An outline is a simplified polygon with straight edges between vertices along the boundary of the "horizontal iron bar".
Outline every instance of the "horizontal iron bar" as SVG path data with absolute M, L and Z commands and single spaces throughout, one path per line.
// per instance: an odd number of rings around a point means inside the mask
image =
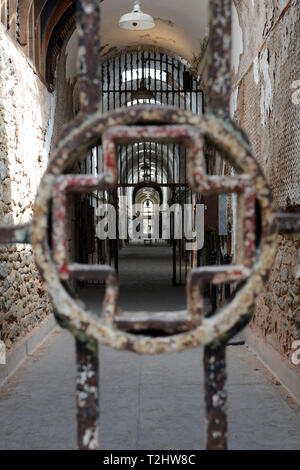
M 113 275 L 117 280 L 117 275 L 115 271 L 111 266 L 105 265 L 93 265 L 73 264 L 68 265 L 69 275 L 69 279 L 88 280 L 94 280 L 103 281 L 107 280 L 108 276 Z
M 184 311 L 172 312 L 158 312 L 154 313 L 140 312 L 124 312 L 113 319 L 114 325 L 118 328 L 125 331 L 145 331 L 150 330 L 163 331 L 167 333 L 177 333 L 190 330 L 200 325 L 202 321 L 202 317 L 194 318 L 185 309 Z
M 26 244 L 30 244 L 30 232 L 31 224 L 31 223 L 13 226 L 4 226 L 0 227 L 0 244 L 13 244 L 17 243 Z

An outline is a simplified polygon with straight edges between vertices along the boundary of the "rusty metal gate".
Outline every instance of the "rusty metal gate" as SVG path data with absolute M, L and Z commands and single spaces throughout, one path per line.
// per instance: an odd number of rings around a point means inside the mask
M 95 227 L 93 221 L 99 204 L 113 203 L 115 207 L 119 207 L 118 198 L 126 195 L 126 189 L 134 189 L 134 194 L 138 189 L 151 187 L 159 189 L 167 188 L 169 192 L 169 205 L 176 203 L 182 205 L 192 202 L 192 192 L 187 182 L 187 171 L 186 146 L 175 143 L 148 142 L 117 145 L 118 184 L 117 189 L 105 192 L 99 191 L 82 195 L 76 201 L 77 214 L 76 220 L 82 221 L 77 228 L 77 238 L 84 242 L 77 244 L 78 261 L 92 264 L 99 263 L 113 265 L 118 271 L 119 240 L 100 241 L 95 235 Z M 204 110 L 204 97 L 199 78 L 181 61 L 162 53 L 145 51 L 124 53 L 103 63 L 101 73 L 101 113 L 109 112 L 119 108 L 145 104 L 170 105 L 202 115 Z M 175 240 L 173 236 L 170 242 L 173 248 L 173 271 L 172 279 L 174 285 L 185 284 L 188 271 L 193 265 L 192 255 L 186 248 L 186 239 Z M 103 172 L 103 150 L 101 144 L 92 150 L 90 154 L 80 165 L 80 173 L 98 175 Z M 90 280 L 84 284 L 95 285 L 100 281 Z M 87 212 L 92 213 L 92 219 L 87 217 Z M 184 227 L 184 210 L 182 223 Z
M 124 351 L 130 350 L 140 354 L 154 354 L 179 351 L 201 345 L 205 347 L 204 362 L 207 429 L 207 449 L 227 449 L 226 395 L 226 342 L 250 321 L 254 308 L 256 297 L 260 291 L 271 267 L 276 252 L 278 231 L 289 232 L 300 230 L 300 221 L 297 215 L 276 215 L 273 210 L 271 193 L 263 174 L 253 155 L 244 134 L 229 119 L 230 72 L 231 0 L 210 0 L 211 24 L 208 90 L 209 94 L 209 111 L 202 117 L 190 111 L 162 105 L 141 105 L 104 114 L 99 108 L 101 79 L 99 26 L 101 21 L 99 0 L 77 0 L 80 61 L 78 73 L 80 82 L 81 112 L 64 130 L 62 138 L 51 158 L 37 194 L 32 222 L 29 226 L 1 227 L 0 243 L 31 242 L 37 265 L 52 300 L 57 321 L 72 332 L 76 340 L 77 370 L 78 449 L 98 449 L 97 427 L 99 404 L 98 379 L 98 341 Z M 80 192 L 110 191 L 118 186 L 118 145 L 148 142 L 187 145 L 188 183 L 193 191 L 202 195 L 236 193 L 238 202 L 238 232 L 236 265 L 199 267 L 189 271 L 187 286 L 187 307 L 186 311 L 159 313 L 141 313 L 123 312 L 118 306 L 118 276 L 111 266 L 73 263 L 68 260 L 65 227 L 68 195 Z M 84 309 L 71 295 L 65 283 L 73 279 L 86 280 L 106 280 L 106 294 L 101 317 Z M 236 283 L 241 284 L 232 301 L 209 318 L 204 317 L 201 287 L 206 283 L 216 285 Z M 90 149 L 98 145 L 102 139 L 104 167 L 100 174 L 67 174 L 71 163 L 86 156 Z M 237 169 L 235 176 L 214 176 L 207 174 L 203 148 L 207 143 L 221 152 L 223 157 Z M 52 251 L 49 245 L 49 211 L 52 215 Z M 165 333 L 160 336 L 149 334 L 154 330 Z

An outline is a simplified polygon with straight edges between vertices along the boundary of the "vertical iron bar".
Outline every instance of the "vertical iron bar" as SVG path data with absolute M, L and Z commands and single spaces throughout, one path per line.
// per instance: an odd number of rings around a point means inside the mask
M 130 62 L 131 80 L 131 103 L 133 100 L 133 78 L 134 80 L 133 73 L 133 55 L 131 52 L 130 58 Z M 131 153 L 131 168 L 132 180 L 132 184 L 134 184 L 134 164 L 133 160 L 134 154 L 134 149 L 133 144 L 130 145 Z M 131 104 L 133 104 L 132 102 Z
M 210 0 L 210 28 L 209 55 L 208 98 L 208 108 L 215 113 L 225 117 L 229 117 L 229 110 L 231 87 L 231 32 L 232 10 L 232 0 Z M 206 409 L 206 446 L 207 450 L 227 450 L 227 394 L 225 389 L 226 381 L 226 341 L 216 346 L 212 345 L 205 346 L 204 355 L 205 387 Z
M 97 146 L 96 149 L 96 174 L 98 177 L 99 173 L 99 146 Z M 99 205 L 99 197 L 100 193 L 98 189 L 97 190 L 96 210 L 96 220 L 98 223 Z M 96 261 L 99 265 L 100 262 L 99 257 L 99 241 L 97 238 L 97 250 Z
M 181 65 L 179 61 L 178 62 L 178 71 L 177 75 L 179 76 L 177 76 L 178 82 L 178 108 L 181 109 L 181 98 L 180 100 L 181 96 L 180 91 L 181 87 L 180 78 Z
M 100 104 L 101 90 L 101 72 L 100 49 L 100 5 L 98 0 L 77 0 L 77 27 L 79 38 L 78 71 L 80 94 L 80 101 L 81 111 L 89 113 L 95 112 Z
M 127 58 L 128 54 L 126 52 L 125 55 L 125 101 L 124 105 L 128 106 L 128 101 L 127 90 L 128 92 L 127 87 L 127 77 L 128 67 Z M 121 83 L 122 85 L 122 80 Z
M 127 60 L 127 53 L 125 53 L 125 95 L 125 99 L 124 106 L 128 106 L 128 99 L 127 80 L 128 65 Z M 125 180 L 125 184 L 128 184 L 129 180 L 129 176 L 128 159 L 128 145 L 126 144 L 125 148 L 126 168 L 126 172 L 124 180 Z M 122 77 L 121 70 L 120 73 L 120 87 L 122 86 L 122 82 L 121 77 Z
M 200 114 L 199 109 L 199 102 L 198 91 L 199 93 L 198 86 L 198 80 L 196 83 L 196 113 L 199 114 Z
M 211 300 L 212 312 L 213 313 L 216 311 L 217 307 L 217 289 L 216 285 L 211 285 L 210 288 L 210 296 Z M 212 265 L 216 265 L 217 261 L 217 255 L 215 251 L 212 251 L 210 254 L 209 264 Z
M 77 27 L 79 38 L 78 69 L 79 84 L 80 90 L 80 102 L 81 112 L 89 114 L 96 112 L 101 103 L 101 71 L 102 69 L 100 57 L 100 5 L 98 0 L 77 0 L 76 4 L 77 8 Z M 77 429 L 78 449 L 83 450 L 94 450 L 98 449 L 98 423 L 99 407 L 98 374 L 98 343 L 90 340 L 88 349 L 87 344 L 76 339 L 77 378 L 76 382 L 77 386 Z M 87 162 L 85 160 L 85 171 Z
M 161 104 L 163 105 L 166 103 L 163 103 L 163 82 L 162 78 L 163 64 L 163 55 L 164 54 L 160 53 L 160 82 L 161 98 Z
M 172 245 L 173 251 L 173 285 L 176 285 L 177 283 L 177 282 L 176 263 L 176 241 L 174 237 L 174 215 L 172 212 L 172 218 L 173 236 L 172 241 L 173 247 Z
M 105 94 L 104 85 L 104 64 L 102 64 L 101 69 L 101 90 L 102 94 L 101 99 L 101 109 L 102 115 L 104 112 L 104 98 Z
M 98 343 L 91 340 L 89 346 L 76 338 L 77 377 L 77 387 L 76 391 L 77 405 L 77 418 L 78 450 L 97 450 L 99 446 L 98 439 L 99 398 L 98 383 L 99 366 L 98 361 Z
M 175 72 L 175 66 L 174 59 L 172 56 L 172 64 L 171 66 L 172 70 L 171 75 L 172 73 L 172 105 L 175 106 L 175 80 L 174 76 Z M 173 156 L 172 154 L 173 162 L 172 160 L 173 176 L 173 183 L 179 183 L 179 181 L 175 180 L 175 144 L 172 145 L 173 151 Z M 178 173 L 179 175 L 179 170 Z M 179 162 L 179 159 L 178 160 Z M 173 194 L 174 196 L 174 193 Z
M 153 89 L 153 86 L 151 86 L 151 54 L 152 53 L 148 52 L 148 89 L 151 90 Z M 156 178 L 155 177 L 154 175 L 152 179 L 152 167 L 153 163 L 152 156 L 153 143 L 149 142 L 148 144 L 149 154 L 149 160 L 151 177 L 151 181 L 154 181 L 152 180 Z M 151 99 L 150 102 L 152 101 Z M 155 165 L 155 160 L 154 163 Z
M 210 28 L 209 55 L 208 99 L 209 108 L 215 113 L 221 114 L 224 116 L 229 116 L 229 108 L 231 88 L 231 30 L 232 8 L 232 0 L 210 0 Z
M 224 292 L 225 298 L 226 300 L 230 298 L 231 292 L 230 284 L 224 284 Z M 223 264 L 227 265 L 231 264 L 231 256 L 229 254 L 225 254 L 223 260 Z
M 227 450 L 227 396 L 225 388 L 227 376 L 226 371 L 226 347 L 222 345 L 216 345 L 215 348 L 212 344 L 205 347 L 204 361 L 205 381 L 206 417 L 206 446 L 207 450 Z
M 113 96 L 113 108 L 115 111 L 116 107 L 116 94 L 115 90 L 117 89 L 116 82 L 116 60 L 114 57 L 112 62 L 113 72 L 113 91 L 114 89 Z
M 158 183 L 158 157 L 157 153 L 158 145 L 155 141 L 154 147 L 155 145 L 155 181 L 157 185 Z

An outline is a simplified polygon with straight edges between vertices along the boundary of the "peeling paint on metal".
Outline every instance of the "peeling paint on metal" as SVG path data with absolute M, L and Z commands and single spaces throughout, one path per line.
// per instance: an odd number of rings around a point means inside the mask
M 120 349 L 128 349 L 141 353 L 158 353 L 179 350 L 199 344 L 207 344 L 215 340 L 223 332 L 230 329 L 240 317 L 246 314 L 253 303 L 255 295 L 260 291 L 263 281 L 272 262 L 276 247 L 276 235 L 274 229 L 274 218 L 271 202 L 271 195 L 257 164 L 242 141 L 229 132 L 221 120 L 206 116 L 196 116 L 190 113 L 172 108 L 145 106 L 138 106 L 130 109 L 103 116 L 96 114 L 71 131 L 59 146 L 48 168 L 48 173 L 42 182 L 36 202 L 32 233 L 32 240 L 37 262 L 46 281 L 47 288 L 52 296 L 58 310 L 80 331 L 84 324 L 84 331 L 93 338 Z M 94 136 L 98 136 L 114 125 L 145 124 L 149 122 L 154 123 L 166 122 L 176 124 L 193 126 L 216 146 L 222 148 L 227 158 L 250 177 L 261 207 L 263 219 L 262 253 L 254 265 L 253 274 L 229 307 L 210 319 L 205 319 L 201 325 L 189 332 L 166 338 L 151 338 L 124 333 L 106 325 L 94 315 L 84 311 L 62 288 L 47 247 L 47 212 L 48 202 L 53 190 L 53 183 L 69 162 L 70 157 L 74 158 L 90 146 Z M 203 180 L 200 172 L 196 178 L 197 187 L 203 189 L 207 183 Z M 216 181 L 213 177 L 210 184 L 217 190 Z M 230 190 L 238 190 L 233 179 Z

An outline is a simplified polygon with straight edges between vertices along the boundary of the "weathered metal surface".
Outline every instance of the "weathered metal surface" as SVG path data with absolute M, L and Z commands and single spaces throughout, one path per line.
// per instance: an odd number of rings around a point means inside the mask
M 109 180 L 114 185 L 117 179 L 116 167 L 117 163 L 116 144 L 122 143 L 162 140 L 166 142 L 183 141 L 189 148 L 188 158 L 189 164 L 189 180 L 194 189 L 204 194 L 213 193 L 224 193 L 235 192 L 242 201 L 240 205 L 243 209 L 240 215 L 242 240 L 240 244 L 241 248 L 239 258 L 245 269 L 248 279 L 250 275 L 249 269 L 252 265 L 255 252 L 255 202 L 256 194 L 248 175 L 243 175 L 232 177 L 217 177 L 207 175 L 205 169 L 205 161 L 203 153 L 203 140 L 207 132 L 200 126 L 208 120 L 191 115 L 191 120 L 195 125 L 194 118 L 198 119 L 198 126 L 185 125 L 149 126 L 113 126 L 112 114 L 109 118 L 111 126 L 103 134 L 104 174 L 99 176 L 79 175 L 64 175 L 57 178 L 54 185 L 53 196 L 53 246 L 54 260 L 58 268 L 61 279 L 67 280 L 70 275 L 67 259 L 67 255 L 65 235 L 65 224 L 67 205 L 67 191 L 90 191 L 109 187 Z M 108 297 L 110 302 L 108 307 L 104 306 L 105 318 L 113 318 L 113 312 L 118 312 L 119 316 L 114 326 L 118 325 L 122 330 L 127 329 L 131 331 L 154 329 L 170 332 L 180 332 L 199 325 L 203 321 L 198 318 L 203 316 L 202 307 L 202 300 L 199 290 L 199 285 L 193 285 L 192 292 L 188 282 L 189 311 L 184 313 L 180 312 L 175 313 L 169 312 L 155 316 L 143 312 L 130 314 L 126 312 L 123 317 L 116 305 L 117 296 L 116 277 L 114 287 L 110 286 L 111 293 Z M 235 281 L 246 277 L 242 269 L 228 266 L 228 276 L 224 272 L 224 268 L 220 271 L 214 267 L 216 275 L 213 279 L 213 283 L 221 283 Z M 81 272 L 81 279 L 91 278 L 90 267 L 86 265 L 76 269 Z M 159 108 L 146 108 L 150 121 L 154 119 L 154 111 Z M 97 271 L 101 272 L 102 266 L 91 268 L 98 279 Z M 132 108 L 130 112 L 132 116 L 139 108 Z M 227 149 L 228 158 L 234 158 Z M 110 316 L 106 314 L 106 310 L 111 312 Z M 206 269 L 202 269 L 205 276 Z M 208 273 L 212 272 L 210 267 Z M 153 344 L 158 340 L 154 339 Z
M 121 312 L 112 320 L 115 327 L 125 331 L 137 332 L 146 331 L 156 331 L 171 334 L 178 333 L 182 331 L 188 331 L 194 329 L 201 323 L 201 317 L 196 317 L 185 310 L 181 311 L 175 312 L 153 312 L 149 313 L 145 312 Z
M 271 266 L 276 249 L 276 225 L 272 207 L 271 194 L 259 167 L 242 137 L 228 124 L 210 116 L 196 116 L 190 113 L 172 108 L 145 106 L 139 106 L 124 110 L 120 110 L 112 114 L 106 115 L 95 114 L 83 123 L 62 141 L 49 164 L 47 172 L 42 181 L 36 201 L 32 229 L 32 239 L 36 260 L 58 311 L 64 315 L 74 327 L 84 330 L 89 336 L 119 349 L 128 349 L 141 353 L 156 353 L 181 350 L 185 348 L 209 343 L 228 330 L 249 310 L 261 288 Z M 233 302 L 218 314 L 202 322 L 198 327 L 191 331 L 168 337 L 160 337 L 156 338 L 125 333 L 106 323 L 92 314 L 84 311 L 65 291 L 61 286 L 56 267 L 53 263 L 47 242 L 47 211 L 58 176 L 63 172 L 71 160 L 79 157 L 110 128 L 119 125 L 146 125 L 150 122 L 154 125 L 165 122 L 171 125 L 185 125 L 195 127 L 195 134 L 200 134 L 223 152 L 239 171 L 245 174 L 238 177 L 251 185 L 261 208 L 263 223 L 261 245 L 261 255 L 257 257 L 252 267 L 252 273 L 245 285 L 238 293 Z M 194 160 L 191 173 L 197 176 L 191 180 L 201 189 L 222 191 L 217 178 L 208 177 L 209 184 L 198 163 Z M 232 179 L 224 191 L 239 190 L 239 181 Z M 252 233 L 247 250 L 251 253 L 254 246 L 254 234 Z M 112 175 L 110 170 L 102 175 L 101 182 Z M 251 235 L 251 217 L 245 224 L 243 233 L 250 220 L 250 228 L 246 228 Z M 248 202 L 253 201 L 253 192 Z M 227 185 L 224 179 L 220 183 Z M 247 265 L 251 266 L 250 260 Z
M 24 225 L 12 226 L 4 226 L 0 227 L 0 244 L 16 244 L 14 243 L 29 244 L 30 242 L 30 224 L 22 224 Z
M 229 108 L 231 88 L 231 34 L 232 0 L 210 0 L 210 32 L 209 49 L 208 64 L 209 68 L 208 73 L 208 107 L 215 113 L 227 117 L 229 116 Z
M 67 212 L 67 193 L 79 191 L 91 192 L 97 189 L 108 189 L 112 186 L 107 181 L 107 175 L 96 176 L 86 175 L 65 175 L 58 178 L 57 179 L 54 185 L 53 196 L 53 232 L 52 236 L 53 242 L 53 257 L 58 267 L 61 278 L 67 280 L 69 275 L 67 263 L 66 231 L 65 225 Z
M 227 119 L 229 118 L 230 99 L 231 87 L 231 39 L 232 17 L 232 0 L 210 0 L 209 4 L 210 12 L 210 32 L 208 66 L 208 107 L 210 111 Z M 206 398 L 206 431 L 207 449 L 227 449 L 227 415 L 226 411 L 227 395 L 225 390 L 226 376 L 226 341 L 222 341 L 216 349 L 212 344 L 205 346 L 204 351 L 205 384 Z M 194 291 L 195 293 L 194 308 L 201 303 L 198 293 Z M 238 219 L 242 214 L 241 203 L 238 208 Z M 238 258 L 237 262 L 243 263 L 243 255 Z M 238 249 L 242 248 L 241 241 L 239 238 L 238 243 Z M 213 285 L 210 289 L 216 291 L 216 289 Z M 217 401 L 214 401 L 214 397 L 217 397 Z M 240 237 L 239 230 L 237 235 Z M 252 221 L 255 220 L 252 216 Z
M 87 347 L 86 343 L 77 339 L 76 344 L 77 375 L 76 382 L 77 416 L 78 450 L 97 450 L 99 445 L 98 440 L 99 397 L 99 384 L 98 343 L 94 341 L 93 349 Z
M 212 345 L 207 345 L 205 348 L 204 361 L 205 387 L 206 415 L 206 450 L 227 450 L 227 393 L 225 388 L 227 376 L 226 369 L 226 347 L 223 345 L 215 347 Z
M 201 289 L 204 284 L 207 283 L 215 285 L 219 284 L 244 281 L 250 278 L 252 270 L 244 266 L 228 266 L 228 269 L 224 266 L 210 266 L 195 269 L 190 271 L 187 281 L 187 295 L 188 309 L 192 316 L 203 318 L 204 314 L 204 302 L 201 293 Z
M 80 103 L 81 111 L 88 113 L 92 113 L 96 111 L 100 105 L 101 87 L 101 72 L 100 49 L 100 4 L 99 0 L 76 0 L 77 10 L 77 27 L 79 38 L 78 61 L 78 73 L 80 92 Z

